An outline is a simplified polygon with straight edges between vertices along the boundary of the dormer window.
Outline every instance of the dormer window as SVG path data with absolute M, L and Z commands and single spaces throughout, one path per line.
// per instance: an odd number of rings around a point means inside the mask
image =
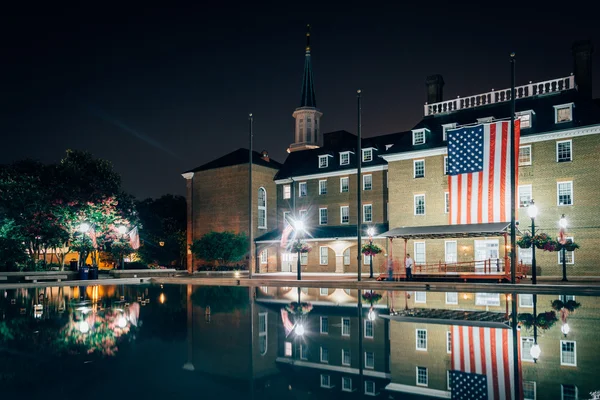
M 488 117 L 485 117 L 476 119 L 478 120 L 476 121 L 481 124 L 482 123 L 489 123 L 493 121 L 494 117 L 492 116 Z
M 556 105 L 554 106 L 555 116 L 555 123 L 558 123 L 569 122 L 573 120 L 572 110 L 574 105 L 573 103 L 567 103 L 569 104 Z
M 340 155 L 340 165 L 349 165 L 350 163 L 350 152 L 348 151 L 346 152 L 341 152 Z
M 524 129 L 531 128 L 532 126 L 532 117 L 533 111 L 531 110 L 527 110 L 529 111 L 517 112 L 516 115 L 520 121 L 520 129 Z
M 371 148 L 367 149 L 363 149 L 362 152 L 362 161 L 365 162 L 369 162 L 373 160 L 373 149 Z
M 448 124 L 444 124 L 442 125 L 443 133 L 443 141 L 447 141 L 447 131 L 451 129 L 455 129 L 457 125 L 456 123 L 450 123 Z
M 319 168 L 327 168 L 328 166 L 328 156 L 326 155 L 320 155 L 319 158 Z
M 425 144 L 426 142 L 426 134 L 429 130 L 424 128 L 422 129 L 418 129 L 412 130 L 413 138 L 413 145 L 418 145 Z

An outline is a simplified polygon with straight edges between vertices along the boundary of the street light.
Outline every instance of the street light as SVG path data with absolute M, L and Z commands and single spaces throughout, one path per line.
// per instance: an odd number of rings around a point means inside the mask
M 372 248 L 373 240 L 372 236 L 373 236 L 375 232 L 374 227 L 373 229 L 372 227 L 367 229 L 367 232 L 369 236 L 369 243 Z M 370 278 L 373 278 L 373 266 L 372 253 L 370 256 Z
M 564 335 L 566 338 L 570 330 L 570 325 L 569 327 L 568 323 L 564 323 L 561 327 L 561 331 Z
M 368 313 L 368 320 L 373 321 L 375 321 L 376 317 L 376 314 L 373 308 L 374 307 L 371 307 Z
M 538 210 L 537 206 L 534 203 L 533 199 L 531 199 L 530 204 L 528 210 L 528 214 L 531 219 L 531 230 L 532 240 L 535 236 L 535 220 Z M 535 243 L 532 243 L 532 284 L 536 284 L 537 273 L 536 268 Z
M 89 231 L 90 227 L 90 225 L 89 224 L 84 222 L 79 225 L 79 230 L 81 233 L 85 233 Z
M 562 281 L 566 282 L 567 281 L 566 264 L 566 248 L 563 243 L 562 246 L 562 251 L 561 249 L 562 257 L 562 268 L 563 276 Z M 567 221 L 564 213 L 562 215 L 559 221 L 559 225 L 563 231 L 566 230 L 567 225 Z
M 301 220 L 296 220 L 294 226 L 295 232 L 296 230 L 297 246 L 297 280 L 301 280 L 301 235 L 304 230 L 304 222 Z M 302 330 L 303 332 L 303 327 Z
M 295 329 L 295 333 L 299 336 L 303 336 L 305 332 L 304 326 L 302 324 L 298 324 Z
M 118 227 L 118 231 L 121 235 L 125 235 L 127 232 L 127 227 L 122 225 Z

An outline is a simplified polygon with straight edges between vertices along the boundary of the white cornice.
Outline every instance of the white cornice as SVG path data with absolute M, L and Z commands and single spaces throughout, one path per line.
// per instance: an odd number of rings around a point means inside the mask
M 384 158 L 387 162 L 394 161 L 409 160 L 417 158 L 427 157 L 447 154 L 447 147 L 440 147 L 431 149 L 416 151 L 386 155 L 381 155 L 380 157 Z
M 302 180 L 319 179 L 330 177 L 343 176 L 352 175 L 357 173 L 357 169 L 356 168 L 352 169 L 328 172 L 316 174 L 307 175 L 290 178 L 275 180 L 275 184 L 284 184 Z M 387 170 L 389 166 L 385 165 L 378 165 L 376 166 L 372 166 L 362 167 L 362 173 L 366 173 L 371 172 Z
M 451 399 L 451 392 L 449 391 L 440 390 L 423 387 L 407 385 L 394 383 L 389 383 L 385 388 L 386 390 L 407 393 L 429 396 L 438 398 L 442 398 Z
M 194 174 L 194 172 L 189 172 L 181 174 L 183 178 L 187 179 L 188 180 L 193 178 Z
M 355 237 L 335 237 L 331 236 L 333 237 L 317 238 L 306 238 L 302 240 L 304 241 L 309 242 L 330 241 L 335 240 L 344 241 L 355 240 L 357 239 L 356 235 Z M 255 240 L 255 243 L 278 243 L 281 241 L 279 240 L 265 240 L 259 241 Z M 373 236 L 373 239 L 387 239 L 387 237 Z M 365 233 L 362 237 L 368 236 L 369 235 Z M 323 227 L 327 225 L 319 225 L 319 227 Z

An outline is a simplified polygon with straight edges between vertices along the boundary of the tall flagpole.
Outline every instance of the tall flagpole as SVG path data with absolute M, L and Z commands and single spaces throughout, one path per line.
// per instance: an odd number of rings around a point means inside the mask
M 361 127 L 361 92 L 360 88 L 357 92 L 357 109 L 358 117 L 357 124 L 357 152 L 356 156 L 357 162 L 357 246 L 357 280 L 361 282 L 362 256 L 361 250 L 362 246 L 361 227 L 362 229 L 362 187 L 361 183 L 362 177 L 361 170 L 362 158 Z
M 511 245 L 511 283 L 516 284 L 516 278 L 515 273 L 517 260 L 516 253 L 516 177 L 515 170 L 516 172 L 515 136 L 515 54 L 514 52 L 510 54 L 511 70 L 511 100 L 510 104 L 511 120 L 511 144 L 510 151 L 511 185 Z
M 252 173 L 253 151 L 253 115 L 251 112 L 249 115 L 249 160 L 248 195 L 248 204 L 249 232 L 248 236 L 249 240 L 248 259 L 249 260 L 248 269 L 248 275 L 249 279 L 252 279 L 252 272 L 253 250 L 252 252 L 253 244 L 253 229 L 252 206 Z

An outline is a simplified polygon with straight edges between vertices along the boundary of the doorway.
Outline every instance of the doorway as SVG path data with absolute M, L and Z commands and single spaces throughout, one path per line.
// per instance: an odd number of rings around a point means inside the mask
M 475 240 L 474 243 L 475 268 L 475 272 L 483 272 L 485 264 L 484 261 L 488 260 L 492 260 L 491 264 L 493 269 L 497 262 L 495 261 L 499 259 L 499 239 L 488 239 L 484 240 Z
M 296 272 L 297 260 L 297 254 L 295 253 L 284 253 L 286 252 L 282 253 L 282 258 L 281 271 L 284 272 Z

